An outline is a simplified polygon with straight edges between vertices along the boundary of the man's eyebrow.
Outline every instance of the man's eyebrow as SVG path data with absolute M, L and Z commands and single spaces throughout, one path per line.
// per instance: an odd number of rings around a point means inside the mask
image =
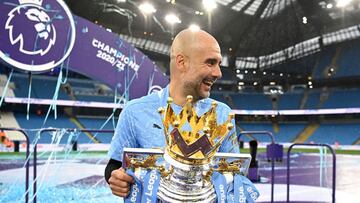
M 204 61 L 207 63 L 211 62 L 212 63 L 219 63 L 220 65 L 221 62 L 222 61 L 216 58 L 208 58 Z

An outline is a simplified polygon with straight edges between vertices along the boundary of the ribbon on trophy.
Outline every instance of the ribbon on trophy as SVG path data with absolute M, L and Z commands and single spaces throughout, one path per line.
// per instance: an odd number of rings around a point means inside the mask
M 157 193 L 160 182 L 160 172 L 159 174 L 158 170 L 148 170 L 144 178 L 143 187 L 143 192 L 141 200 L 141 202 L 153 202 L 153 203 L 157 202 Z
M 227 202 L 236 203 L 254 203 L 255 201 L 259 196 L 260 195 L 258 191 L 251 181 L 247 178 L 241 175 L 237 174 L 235 174 L 233 183 L 227 185 L 224 175 L 218 172 L 214 172 L 211 178 L 212 182 L 214 186 L 217 197 L 217 203 L 223 203 Z M 224 192 L 227 191 L 227 194 Z
M 213 172 L 211 179 L 214 186 L 217 198 L 217 203 L 226 203 L 226 191 L 225 191 L 227 187 L 226 179 L 225 179 L 224 175 L 218 172 Z
M 233 189 L 234 188 L 234 184 L 232 183 L 228 185 L 227 194 L 227 202 L 234 203 L 235 201 Z
M 254 203 L 257 198 L 258 198 L 260 194 L 256 188 L 250 180 L 244 176 L 237 174 L 235 174 L 234 179 L 234 202 L 245 203 Z
M 129 203 L 136 202 L 134 203 L 149 202 L 157 202 L 157 192 L 160 182 L 160 173 L 156 170 L 147 170 L 147 171 L 143 179 L 143 181 L 135 176 L 134 172 L 130 169 L 126 171 L 128 175 L 132 176 L 134 179 L 135 183 L 131 185 L 130 192 L 130 193 L 124 200 L 125 203 Z
M 133 177 L 134 181 L 130 188 L 130 192 L 129 194 L 124 200 L 125 203 L 129 203 L 133 202 L 140 203 L 141 201 L 142 185 L 140 179 L 137 178 L 134 173 L 131 169 L 126 170 L 126 172 L 127 174 Z

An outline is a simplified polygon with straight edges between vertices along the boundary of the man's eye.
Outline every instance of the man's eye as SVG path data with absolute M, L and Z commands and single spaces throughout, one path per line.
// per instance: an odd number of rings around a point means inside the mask
M 211 65 L 212 66 L 217 64 L 217 61 L 215 60 L 207 60 L 207 64 Z

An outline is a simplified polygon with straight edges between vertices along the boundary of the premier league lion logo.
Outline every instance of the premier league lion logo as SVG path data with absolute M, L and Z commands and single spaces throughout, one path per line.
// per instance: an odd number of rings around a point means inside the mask
M 19 0 L 20 5 L 14 8 L 8 15 L 9 17 L 4 28 L 9 31 L 9 37 L 11 44 L 19 46 L 19 51 L 25 54 L 31 55 L 35 55 L 40 54 L 41 56 L 47 53 L 55 43 L 56 39 L 56 30 L 47 12 L 42 6 L 42 0 Z M 28 30 L 28 33 L 25 35 L 21 34 L 23 30 Z
M 0 0 L 0 59 L 6 63 L 11 67 L 17 68 L 21 70 L 38 73 L 50 70 L 62 64 L 69 56 L 74 46 L 76 37 L 76 29 L 74 20 L 71 12 L 63 0 Z

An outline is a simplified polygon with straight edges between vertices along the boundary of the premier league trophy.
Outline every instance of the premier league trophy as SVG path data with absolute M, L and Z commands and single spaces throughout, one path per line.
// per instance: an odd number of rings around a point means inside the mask
M 216 111 L 217 103 L 213 103 L 211 109 L 200 117 L 196 114 L 195 110 L 192 106 L 192 97 L 188 95 L 186 104 L 177 116 L 171 107 L 172 99 L 168 98 L 168 103 L 166 109 L 160 107 L 159 112 L 162 117 L 166 144 L 165 149 L 146 149 L 124 148 L 124 161 L 128 174 L 133 176 L 135 180 L 135 184 L 131 187 L 130 195 L 125 200 L 125 202 L 207 202 L 252 202 L 260 195 L 255 187 L 244 177 L 247 173 L 251 158 L 249 154 L 221 153 L 216 153 L 224 139 L 228 139 L 227 135 L 233 127 L 232 120 L 235 116 L 231 113 L 223 124 L 218 124 Z

